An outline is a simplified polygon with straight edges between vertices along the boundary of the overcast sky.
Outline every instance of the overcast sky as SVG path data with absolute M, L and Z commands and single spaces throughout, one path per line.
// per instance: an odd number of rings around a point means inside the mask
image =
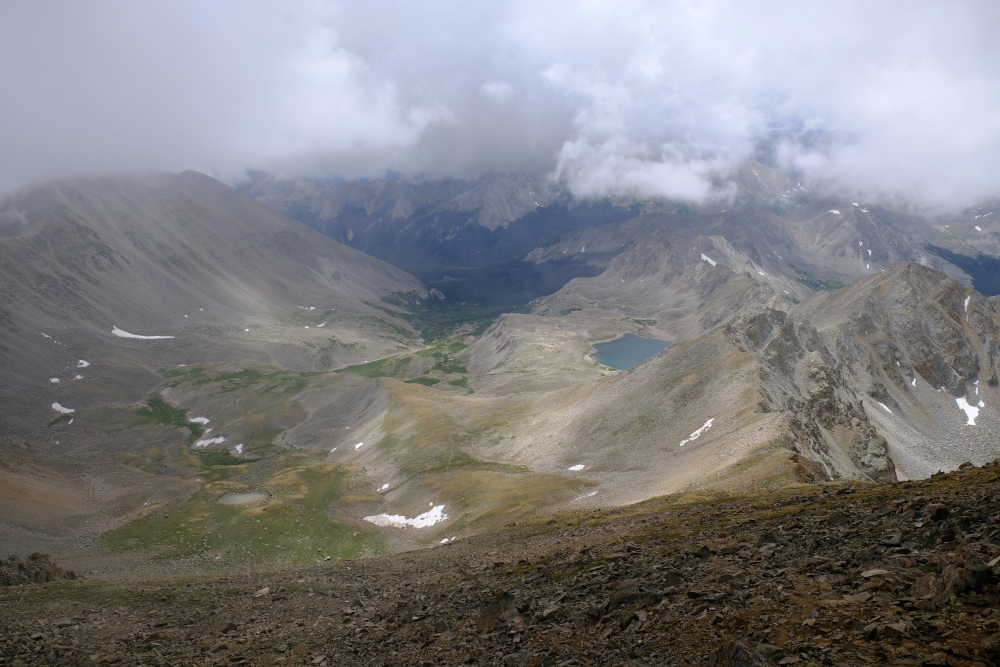
M 0 4 L 0 189 L 55 176 L 139 169 L 198 170 L 232 180 L 249 168 L 303 176 L 377 176 L 389 169 L 406 174 L 473 176 L 484 171 L 521 168 L 551 172 L 580 193 L 635 192 L 697 199 L 778 128 L 786 129 L 776 156 L 811 178 L 869 190 L 904 192 L 928 204 L 961 205 L 1000 190 L 1000 2 L 708 0 L 665 2 L 619 0 L 602 2 L 462 1 L 255 2 L 251 0 L 143 2 L 12 0 Z M 800 127 L 823 140 L 807 146 L 794 139 Z

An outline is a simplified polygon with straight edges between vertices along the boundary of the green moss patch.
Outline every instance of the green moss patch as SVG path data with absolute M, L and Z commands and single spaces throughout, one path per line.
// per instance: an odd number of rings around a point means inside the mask
M 420 384 L 426 386 L 433 386 L 441 382 L 442 380 L 433 378 L 425 377 L 419 377 L 405 382 L 415 384 Z
M 258 486 L 252 487 L 245 483 L 201 475 L 204 482 L 200 490 L 184 503 L 173 506 L 155 506 L 134 517 L 127 524 L 103 535 L 102 546 L 109 551 L 149 551 L 162 559 L 194 559 L 229 566 L 240 564 L 276 564 L 293 566 L 313 564 L 328 557 L 340 559 L 385 553 L 384 540 L 376 527 L 359 526 L 334 520 L 332 515 L 356 472 L 343 466 L 318 461 L 306 455 L 288 454 L 278 457 L 278 470 Z M 243 504 L 227 504 L 219 500 L 242 493 L 261 493 L 264 499 Z M 208 472 L 217 471 L 229 464 L 211 465 Z

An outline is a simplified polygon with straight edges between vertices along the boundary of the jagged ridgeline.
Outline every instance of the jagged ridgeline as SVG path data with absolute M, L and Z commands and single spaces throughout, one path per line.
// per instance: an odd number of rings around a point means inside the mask
M 961 257 L 992 257 L 992 225 L 974 213 L 943 222 L 880 202 L 815 198 L 782 173 L 755 163 L 739 175 L 743 198 L 699 207 L 652 200 L 582 202 L 528 175 L 490 176 L 476 182 L 285 183 L 257 178 L 243 194 L 196 172 L 76 180 L 44 185 L 7 199 L 0 248 L 2 343 L 3 502 L 10 512 L 3 536 L 21 552 L 110 554 L 134 564 L 169 561 L 196 568 L 310 564 L 451 542 L 552 512 L 614 507 L 693 490 L 727 494 L 841 480 L 880 485 L 996 458 L 1000 313 L 996 300 L 977 292 Z M 662 351 L 621 372 L 600 364 L 593 344 L 626 334 L 672 343 Z M 269 207 L 295 214 L 351 247 Z M 21 497 L 46 497 L 45 504 L 24 504 Z

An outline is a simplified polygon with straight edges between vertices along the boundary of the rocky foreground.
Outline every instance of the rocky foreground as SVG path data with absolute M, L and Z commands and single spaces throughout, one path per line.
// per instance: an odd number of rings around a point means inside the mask
M 916 665 L 991 665 L 1000 661 L 1000 589 L 1000 463 L 921 480 L 874 487 L 843 485 L 795 488 L 746 498 L 695 496 L 671 497 L 620 510 L 566 515 L 508 527 L 506 532 L 384 558 L 324 564 L 308 570 L 200 576 L 158 581 L 61 581 L 0 589 L 0 664 L 247 665 L 679 665 L 683 664 Z

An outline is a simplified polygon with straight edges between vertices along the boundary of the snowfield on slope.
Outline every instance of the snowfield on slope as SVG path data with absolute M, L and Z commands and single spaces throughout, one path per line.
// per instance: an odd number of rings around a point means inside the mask
M 438 505 L 424 513 L 408 520 L 404 515 L 394 515 L 382 514 L 364 517 L 364 520 L 380 526 L 404 528 L 410 526 L 417 528 L 422 528 L 431 526 L 448 518 L 444 511 L 444 505 Z
M 678 445 L 682 447 L 686 444 L 700 437 L 706 431 L 711 428 L 714 418 L 710 418 L 704 425 L 689 435 L 689 437 L 683 440 Z
M 113 325 L 112 334 L 118 337 L 149 340 L 164 339 L 171 339 L 175 336 L 167 336 L 153 335 L 155 336 L 139 335 L 133 334 L 120 329 L 116 326 Z
M 967 419 L 967 425 L 976 425 L 975 421 L 981 408 L 985 407 L 984 401 L 979 401 L 978 405 L 974 406 L 968 403 L 967 399 L 964 396 L 956 399 L 957 406 L 966 413 Z
M 226 438 L 221 436 L 218 437 L 200 440 L 193 445 L 196 447 L 206 447 L 213 444 L 221 444 L 225 442 Z

